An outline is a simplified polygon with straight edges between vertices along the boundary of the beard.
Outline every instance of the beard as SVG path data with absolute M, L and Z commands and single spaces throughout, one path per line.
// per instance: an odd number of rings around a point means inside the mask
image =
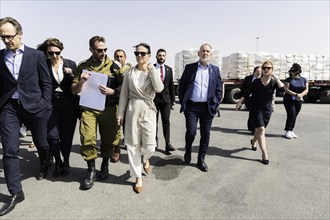
M 157 59 L 157 63 L 162 64 L 166 61 L 163 59 Z

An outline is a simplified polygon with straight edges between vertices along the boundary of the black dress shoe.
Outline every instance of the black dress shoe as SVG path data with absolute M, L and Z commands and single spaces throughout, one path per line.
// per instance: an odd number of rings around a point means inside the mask
M 58 162 L 58 160 L 55 164 L 55 168 L 53 173 L 53 177 L 55 177 L 55 178 L 61 175 L 63 167 L 63 163 L 62 162 Z
M 206 172 L 208 171 L 208 167 L 206 163 L 203 161 L 199 161 L 197 164 L 198 167 L 201 171 Z
M 187 165 L 190 164 L 191 160 L 191 152 L 185 152 L 184 156 L 184 160 Z
M 167 147 L 166 145 L 165 151 L 169 152 L 170 151 L 175 151 L 176 150 L 172 145 L 168 145 Z
M 0 216 L 4 216 L 5 215 L 14 209 L 16 205 L 17 204 L 21 202 L 25 199 L 23 191 L 20 192 L 16 194 L 12 194 L 8 200 L 0 210 Z
M 109 176 L 109 171 L 108 166 L 104 166 L 106 167 L 101 167 L 101 169 L 99 175 L 99 179 L 102 180 L 106 180 Z
M 63 176 L 67 176 L 70 172 L 70 166 L 68 162 L 66 162 L 68 163 L 64 162 L 62 169 L 61 175 Z
M 48 169 L 40 171 L 36 178 L 38 179 L 36 180 L 41 180 L 45 178 L 48 174 Z

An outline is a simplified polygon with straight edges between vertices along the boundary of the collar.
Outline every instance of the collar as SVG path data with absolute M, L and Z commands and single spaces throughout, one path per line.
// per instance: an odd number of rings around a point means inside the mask
M 209 68 L 210 67 L 210 63 L 209 63 L 204 67 L 200 62 L 199 60 L 198 63 L 198 68 Z
M 16 51 L 16 55 L 17 53 L 18 52 L 19 52 L 23 53 L 25 48 L 24 44 L 22 42 L 22 44 Z M 13 53 L 10 49 L 6 48 L 5 49 L 5 53 L 8 53 L 10 51 Z
M 160 68 L 160 66 L 166 67 L 165 66 L 164 62 L 163 64 L 156 63 L 156 68 Z

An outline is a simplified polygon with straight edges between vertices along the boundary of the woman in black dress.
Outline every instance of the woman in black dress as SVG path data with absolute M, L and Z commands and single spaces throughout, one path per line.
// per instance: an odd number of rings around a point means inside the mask
M 237 102 L 236 110 L 240 109 L 244 100 L 252 94 L 252 103 L 250 112 L 251 120 L 255 128 L 255 132 L 254 137 L 251 141 L 252 150 L 257 150 L 256 145 L 257 140 L 262 152 L 262 163 L 266 165 L 269 164 L 269 161 L 266 148 L 265 131 L 270 119 L 272 112 L 272 102 L 274 90 L 278 88 L 282 88 L 284 85 L 279 79 L 277 74 L 273 72 L 273 63 L 270 61 L 266 61 L 261 65 L 262 73 L 262 77 L 254 80 L 249 88 L 245 92 L 243 97 Z

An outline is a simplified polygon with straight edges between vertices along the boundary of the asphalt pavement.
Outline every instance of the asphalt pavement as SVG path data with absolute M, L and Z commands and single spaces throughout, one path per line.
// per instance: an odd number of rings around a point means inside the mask
M 261 150 L 252 151 L 249 144 L 252 136 L 246 129 L 247 110 L 235 111 L 233 104 L 221 104 L 221 117 L 215 117 L 212 126 L 210 145 L 206 160 L 209 167 L 209 172 L 202 172 L 196 167 L 199 137 L 198 133 L 193 146 L 192 163 L 188 166 L 183 163 L 185 124 L 184 115 L 179 113 L 179 105 L 175 105 L 171 115 L 171 143 L 177 150 L 170 155 L 165 155 L 161 126 L 159 132 L 160 146 L 150 161 L 152 167 L 151 174 L 143 177 L 143 191 L 137 195 L 133 190 L 134 178 L 130 177 L 126 150 L 122 147 L 122 157 L 120 162 L 110 164 L 110 177 L 104 181 L 97 180 L 92 189 L 85 191 L 79 189 L 86 174 L 86 164 L 80 154 L 79 143 L 80 145 L 78 126 L 75 134 L 70 164 L 71 172 L 67 177 L 52 178 L 53 166 L 46 180 L 37 181 L 35 176 L 38 171 L 39 165 L 36 149 L 27 147 L 32 136 L 21 138 L 21 167 L 23 190 L 26 198 L 13 211 L 0 219 L 329 219 L 329 144 L 330 104 L 304 104 L 301 112 L 297 120 L 295 132 L 299 138 L 290 140 L 283 138 L 286 115 L 283 103 L 277 102 L 275 111 L 266 130 L 266 140 L 270 163 L 267 167 L 261 163 Z M 8 191 L 5 183 L 2 162 L 0 168 L 0 206 L 8 197 Z M 101 158 L 97 158 L 96 164 L 98 171 L 101 164 Z M 2 157 L 2 146 L 0 152 Z

